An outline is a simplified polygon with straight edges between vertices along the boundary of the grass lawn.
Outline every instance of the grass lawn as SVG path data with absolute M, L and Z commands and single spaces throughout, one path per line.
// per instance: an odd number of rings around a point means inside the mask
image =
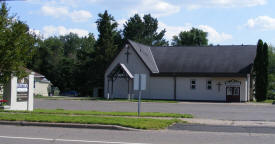
M 138 100 L 134 99 L 135 100 L 130 100 L 130 101 L 127 99 L 112 99 L 108 100 L 104 98 L 102 98 L 96 97 L 98 98 L 92 97 L 77 97 L 61 96 L 41 96 L 39 95 L 34 97 L 39 99 L 56 100 L 89 100 L 106 101 L 112 101 L 129 102 L 138 102 Z M 176 103 L 179 101 L 169 100 L 152 100 L 144 99 L 146 100 L 142 100 L 142 102 L 149 102 L 166 103 Z
M 32 112 L 22 111 L 8 111 L 10 112 L 21 113 L 25 113 L 42 114 L 50 114 L 75 115 L 85 115 L 102 116 L 137 116 L 137 112 L 110 112 L 92 111 L 68 110 L 58 109 L 54 110 L 46 109 L 36 109 Z M 192 118 L 194 117 L 190 114 L 186 114 L 170 113 L 151 112 L 150 112 L 141 112 L 140 115 L 142 117 L 162 117 L 179 118 Z
M 270 104 L 275 103 L 275 100 L 273 100 L 267 99 L 269 100 L 259 101 L 254 101 L 252 102 L 259 103 L 272 103 Z
M 175 123 L 182 122 L 181 120 L 175 119 L 161 119 L 143 118 L 139 118 L 117 117 L 103 117 L 97 116 L 77 115 L 79 116 L 64 115 L 50 114 L 52 115 L 46 114 L 41 114 L 37 113 L 33 112 L 35 113 L 1 113 L 0 118 L 0 120 L 14 121 L 18 121 L 39 122 L 60 123 L 71 123 L 90 124 L 94 124 L 111 125 L 115 125 L 133 128 L 140 129 L 152 130 L 163 129 Z
M 149 102 L 164 103 L 178 103 L 178 101 L 170 100 L 155 100 L 143 99 L 145 100 L 141 100 L 141 102 Z M 120 101 L 125 102 L 123 101 L 128 102 L 138 102 L 138 100 L 137 99 L 131 100 L 130 101 L 126 99 L 111 99 L 109 100 L 105 99 L 103 100 L 110 101 Z
M 42 99 L 53 100 L 93 100 L 93 98 L 91 97 L 76 97 L 62 96 L 45 96 L 37 95 L 39 96 L 34 96 L 34 98 Z

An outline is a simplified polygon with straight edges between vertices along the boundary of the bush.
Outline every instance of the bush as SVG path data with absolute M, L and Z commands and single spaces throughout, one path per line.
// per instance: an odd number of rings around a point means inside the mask
M 275 100 L 275 90 L 268 90 L 267 95 L 267 99 L 270 99 Z

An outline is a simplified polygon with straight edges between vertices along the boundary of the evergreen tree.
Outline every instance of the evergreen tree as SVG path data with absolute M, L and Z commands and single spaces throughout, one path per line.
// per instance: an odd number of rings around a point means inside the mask
M 268 58 L 269 60 L 268 54 L 269 56 L 268 51 L 268 47 L 267 43 L 264 43 L 263 48 L 263 82 L 264 80 L 263 87 L 263 100 L 266 100 L 267 98 L 267 91 L 269 83 L 268 78 L 268 65 L 269 63 Z
M 134 41 L 149 45 L 160 46 L 166 46 L 168 45 L 168 41 L 165 40 L 164 37 L 166 31 L 164 30 L 166 29 L 159 31 L 161 32 L 157 32 L 158 28 L 158 20 L 155 18 L 154 18 L 149 14 L 143 16 L 143 20 L 138 14 L 136 14 L 128 20 L 124 26 L 123 33 L 124 39 L 124 43 L 129 39 L 134 40 Z
M 180 32 L 178 36 L 174 36 L 172 40 L 172 45 L 175 46 L 203 46 L 208 45 L 207 32 L 205 32 L 199 29 L 193 28 L 189 31 L 186 31 Z
M 96 21 L 99 34 L 96 44 L 95 54 L 96 54 L 95 58 L 96 66 L 96 75 L 95 77 L 97 82 L 96 86 L 103 86 L 104 82 L 104 73 L 106 69 L 109 64 L 113 59 L 118 52 L 118 46 L 119 45 L 115 44 L 115 40 L 117 37 L 118 33 L 116 29 L 118 25 L 113 16 L 109 15 L 107 11 L 106 10 L 103 14 L 99 13 L 99 19 Z
M 255 97 L 257 101 L 261 101 L 265 100 L 267 95 L 268 79 L 268 46 L 265 42 L 265 45 L 262 40 L 259 40 L 257 46 L 257 50 L 256 57 L 254 62 L 254 66 L 255 80 Z

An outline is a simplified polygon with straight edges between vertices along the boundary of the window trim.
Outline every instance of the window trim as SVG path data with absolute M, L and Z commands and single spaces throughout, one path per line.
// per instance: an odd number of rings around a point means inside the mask
M 197 86 L 197 84 L 196 79 L 191 79 L 190 82 L 190 89 L 192 90 L 196 90 Z M 194 84 L 192 83 L 194 80 L 195 83 Z M 195 88 L 192 87 L 193 85 L 194 87 Z
M 212 90 L 213 88 L 212 83 L 213 85 L 213 81 L 211 80 L 206 80 L 206 88 L 207 90 Z M 210 82 L 211 82 L 211 84 L 207 83 Z M 210 86 L 210 89 L 209 88 L 208 86 Z

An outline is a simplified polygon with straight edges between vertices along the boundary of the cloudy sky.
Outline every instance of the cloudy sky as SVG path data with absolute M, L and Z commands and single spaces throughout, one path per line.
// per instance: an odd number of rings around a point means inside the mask
M 116 20 L 119 24 L 119 29 L 123 28 L 123 23 L 130 17 L 137 13 L 141 15 L 151 13 L 152 17 L 157 17 L 159 21 L 159 30 L 166 28 L 166 38 L 171 40 L 172 36 L 177 34 L 181 31 L 188 30 L 194 27 L 199 28 L 207 32 L 210 43 L 215 44 L 256 44 L 258 39 L 260 38 L 267 42 L 275 45 L 275 0 L 29 0 L 25 1 L 13 1 L 7 2 L 12 13 L 16 13 L 20 20 L 24 21 L 36 32 L 40 32 L 45 38 L 54 35 L 63 35 L 72 32 L 76 33 L 83 37 L 89 33 L 94 33 L 96 37 L 98 34 L 95 23 L 98 18 L 98 13 L 102 13 L 106 10 L 113 15 Z

